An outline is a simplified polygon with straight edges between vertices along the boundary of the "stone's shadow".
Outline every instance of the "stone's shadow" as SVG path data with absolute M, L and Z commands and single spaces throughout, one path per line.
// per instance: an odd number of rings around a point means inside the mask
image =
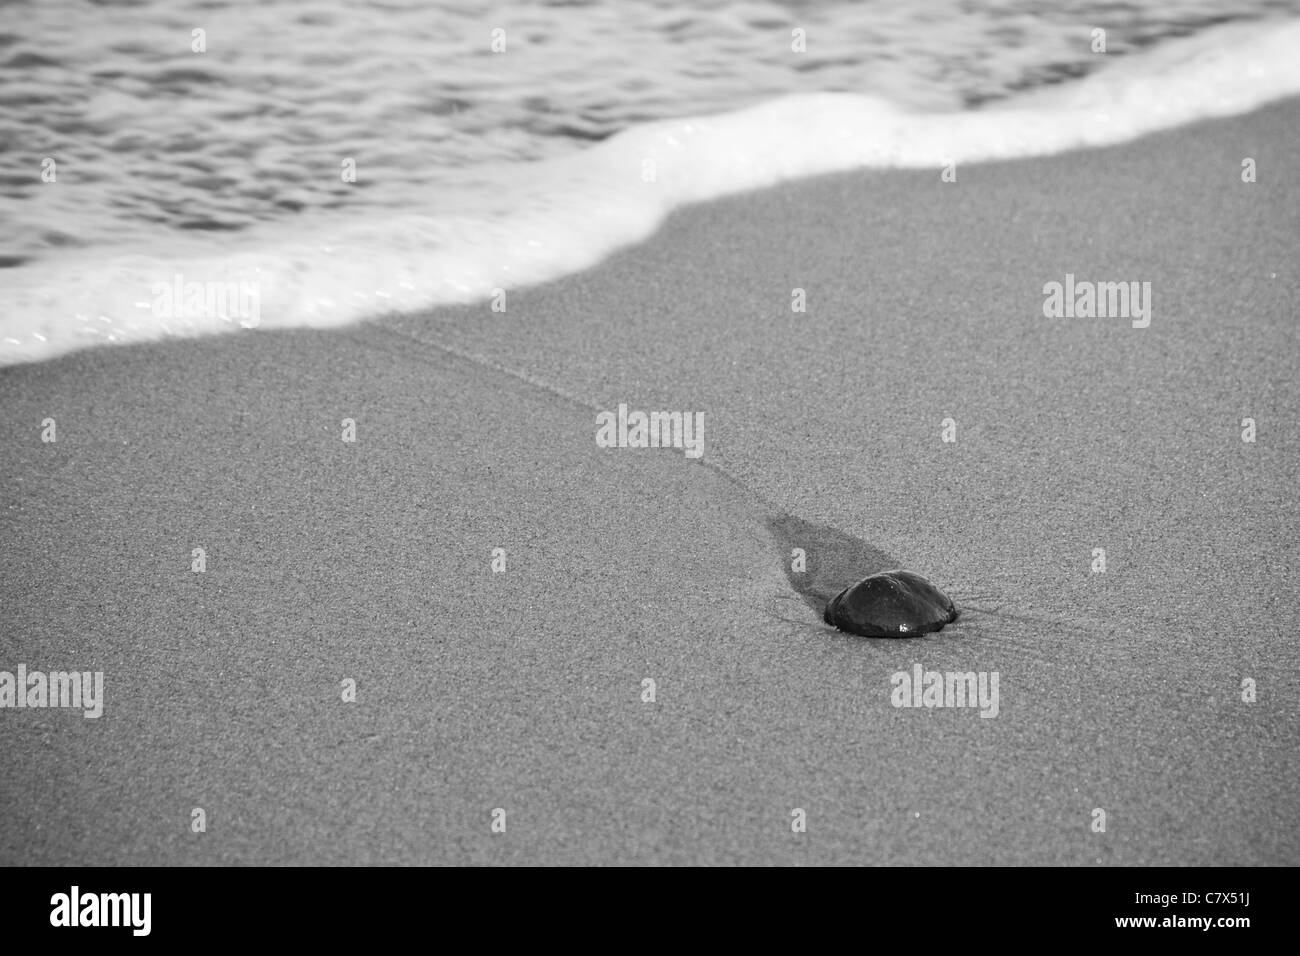
M 869 575 L 899 567 L 898 563 L 889 555 L 859 539 L 830 527 L 809 522 L 790 514 L 777 514 L 766 519 L 767 528 L 780 548 L 783 571 L 791 586 L 820 617 L 831 599 L 844 589 Z M 793 570 L 791 551 L 797 547 L 806 553 L 806 570 L 801 573 Z

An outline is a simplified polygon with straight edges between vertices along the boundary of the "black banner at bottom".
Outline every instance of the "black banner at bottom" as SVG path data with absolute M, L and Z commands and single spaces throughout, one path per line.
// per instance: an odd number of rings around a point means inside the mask
M 115 940 L 128 944 L 291 940 L 298 946 L 317 940 L 328 946 L 403 937 L 424 927 L 486 932 L 497 938 L 516 928 L 536 941 L 548 936 L 610 944 L 610 930 L 634 940 L 677 924 L 724 935 L 730 941 L 787 927 L 800 934 L 850 933 L 850 938 L 923 942 L 928 938 L 940 944 L 1099 938 L 1186 942 L 1196 937 L 1231 946 L 1266 930 L 1281 931 L 1291 873 L 1281 869 L 832 869 L 816 874 L 803 869 L 795 880 L 772 873 L 674 871 L 662 885 L 663 869 L 637 875 L 602 872 L 598 885 L 584 872 L 548 872 L 540 885 L 527 872 L 486 870 L 241 868 L 209 869 L 12 868 L 1 871 L 0 911 L 6 943 Z

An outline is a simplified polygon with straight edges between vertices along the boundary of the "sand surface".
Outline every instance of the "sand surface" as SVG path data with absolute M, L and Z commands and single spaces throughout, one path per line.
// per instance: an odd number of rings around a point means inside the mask
M 104 670 L 107 703 L 98 721 L 59 709 L 0 710 L 0 864 L 351 863 L 1300 864 L 1300 661 L 1295 634 L 1300 403 L 1296 386 L 1300 243 L 1300 103 L 1109 148 L 1044 160 L 962 167 L 949 185 L 936 172 L 855 172 L 684 210 L 652 239 L 575 278 L 510 293 L 504 315 L 481 305 L 330 331 L 269 332 L 76 354 L 51 363 L 0 370 L 0 668 Z M 826 630 L 797 590 L 825 590 L 887 566 L 906 566 L 938 582 L 968 613 L 942 633 L 911 641 L 866 641 Z M 705 464 L 673 451 L 596 448 L 595 413 L 619 406 L 705 413 Z M 1152 282 L 1153 320 L 1044 318 L 1042 286 L 1065 277 Z M 999 672 L 1000 712 L 892 707 L 890 674 L 925 669 Z M 808 551 L 808 579 L 788 578 L 791 547 Z M 1240 182 L 1245 156 L 1257 160 L 1259 182 Z M 791 833 L 792 809 L 807 811 L 807 833 Z M 1241 441 L 1242 418 L 1257 420 L 1257 442 Z M 194 547 L 206 549 L 206 573 L 189 570 Z M 1258 700 L 1241 701 L 1242 677 L 1257 681 Z M 190 832 L 193 808 L 205 809 L 207 832 Z M 506 810 L 506 833 L 491 833 L 492 809 Z M 342 419 L 357 421 L 357 442 L 340 440 Z M 791 312 L 793 288 L 806 290 L 807 312 Z M 1091 571 L 1094 548 L 1106 549 L 1106 573 Z M 1094 808 L 1106 810 L 1106 833 L 1091 832 Z M 340 700 L 345 678 L 357 681 L 357 702 Z M 943 419 L 956 421 L 957 442 L 940 440 Z M 59 441 L 39 441 L 50 416 Z

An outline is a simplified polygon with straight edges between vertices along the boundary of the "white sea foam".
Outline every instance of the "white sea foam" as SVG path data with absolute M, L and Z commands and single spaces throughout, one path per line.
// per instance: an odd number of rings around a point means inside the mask
M 239 284 L 259 290 L 260 327 L 331 327 L 386 313 L 487 299 L 497 288 L 512 290 L 587 268 L 620 247 L 648 237 L 669 212 L 681 206 L 795 178 L 864 167 L 919 168 L 1037 156 L 1112 144 L 1205 118 L 1239 114 L 1300 91 L 1300 21 L 1219 27 L 1121 59 L 1077 82 L 1040 90 L 986 109 L 949 113 L 914 112 L 873 97 L 845 94 L 796 95 L 725 115 L 659 122 L 632 128 L 578 154 L 484 172 L 481 189 L 466 191 L 457 214 L 421 212 L 418 196 L 400 217 L 383 210 L 254 227 L 238 236 L 237 254 L 206 252 L 199 246 L 112 256 L 68 256 L 7 271 L 0 295 L 0 364 L 47 359 L 86 346 L 241 330 L 240 317 L 157 307 L 156 290 L 177 282 Z

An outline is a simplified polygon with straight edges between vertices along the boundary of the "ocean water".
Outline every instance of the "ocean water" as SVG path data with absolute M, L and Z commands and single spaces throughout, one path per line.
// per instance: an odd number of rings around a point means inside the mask
M 477 300 L 584 268 L 651 233 L 670 210 L 691 203 L 796 177 L 867 166 L 920 167 L 1039 155 L 1114 143 L 1202 118 L 1239 113 L 1300 91 L 1300 0 L 1238 2 L 1230 14 L 1209 0 L 1148 3 L 934 0 L 853 3 L 611 0 L 492 4 L 307 0 L 169 3 L 158 0 L 20 0 L 4 4 L 0 56 L 0 364 L 42 360 L 88 346 L 289 326 L 334 326 L 388 313 Z

